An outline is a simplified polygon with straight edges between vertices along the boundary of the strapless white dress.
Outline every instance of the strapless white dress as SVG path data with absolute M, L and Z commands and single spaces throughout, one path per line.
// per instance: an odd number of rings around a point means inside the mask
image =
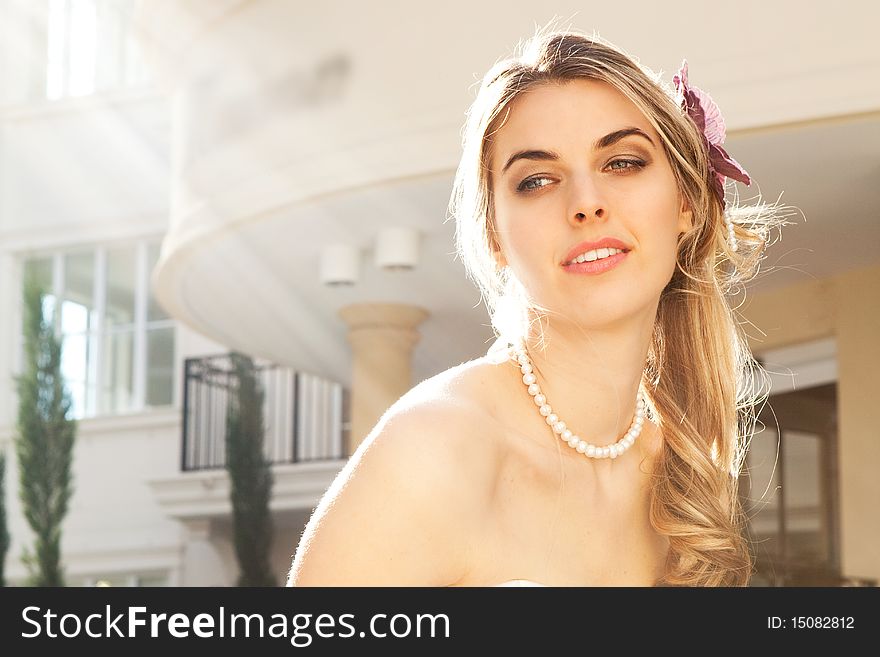
M 546 587 L 547 585 L 530 580 L 524 579 L 512 579 L 494 586 L 503 586 L 510 587 L 521 586 L 525 586 Z

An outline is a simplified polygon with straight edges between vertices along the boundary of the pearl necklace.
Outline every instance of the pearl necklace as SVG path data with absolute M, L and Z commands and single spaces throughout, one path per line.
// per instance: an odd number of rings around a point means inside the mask
M 626 434 L 614 444 L 604 447 L 593 445 L 583 440 L 566 427 L 565 422 L 561 421 L 547 402 L 537 383 L 530 360 L 523 350 L 511 349 L 511 355 L 519 366 L 522 373 L 522 379 L 545 421 L 561 439 L 578 452 L 590 458 L 608 458 L 615 459 L 631 446 L 640 433 L 644 422 L 645 404 L 641 389 L 637 397 L 637 412 L 632 424 Z

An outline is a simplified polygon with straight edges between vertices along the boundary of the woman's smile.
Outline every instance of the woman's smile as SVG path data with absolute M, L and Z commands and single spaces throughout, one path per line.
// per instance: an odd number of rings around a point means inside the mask
M 577 262 L 569 264 L 563 265 L 563 269 L 568 273 L 575 274 L 580 274 L 595 275 L 604 273 L 617 267 L 630 253 L 622 250 L 621 252 L 591 261 Z

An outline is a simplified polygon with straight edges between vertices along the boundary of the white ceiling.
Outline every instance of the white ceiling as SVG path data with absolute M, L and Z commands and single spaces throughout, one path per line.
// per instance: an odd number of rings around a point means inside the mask
M 749 289 L 758 292 L 818 278 L 825 278 L 850 269 L 874 265 L 880 262 L 877 251 L 880 246 L 880 112 L 866 115 L 749 131 L 730 136 L 725 147 L 749 172 L 755 182 L 749 188 L 737 183 L 743 203 L 760 193 L 765 202 L 774 202 L 782 193 L 781 202 L 795 207 L 804 214 L 789 219 L 796 224 L 783 228 L 781 241 L 770 247 L 762 272 Z

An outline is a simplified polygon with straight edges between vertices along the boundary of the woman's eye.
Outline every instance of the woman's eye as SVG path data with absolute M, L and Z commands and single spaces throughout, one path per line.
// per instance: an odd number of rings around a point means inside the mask
M 618 159 L 612 161 L 608 166 L 615 170 L 639 169 L 645 167 L 645 162 L 640 160 L 634 160 Z M 618 167 L 612 166 L 616 164 L 624 164 L 629 166 L 620 166 Z
M 544 184 L 536 184 L 540 181 L 545 181 L 550 180 L 546 177 L 542 176 L 537 176 L 532 178 L 529 178 L 521 182 L 517 188 L 517 192 L 530 192 L 545 186 Z

